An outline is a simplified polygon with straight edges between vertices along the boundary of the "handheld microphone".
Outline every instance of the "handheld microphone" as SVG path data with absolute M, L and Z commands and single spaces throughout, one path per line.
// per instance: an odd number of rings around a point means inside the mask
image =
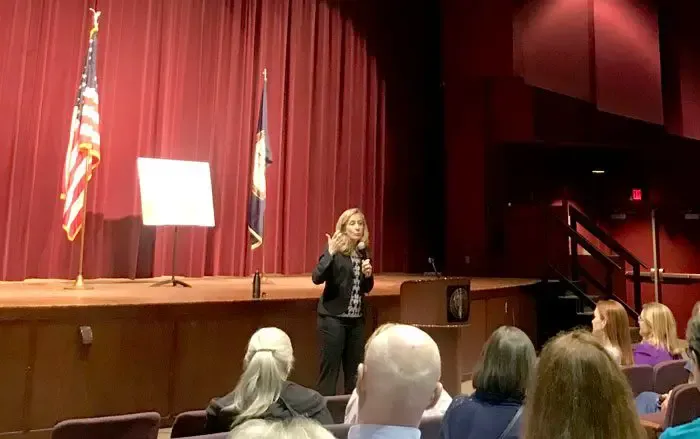
M 359 257 L 363 260 L 368 259 L 368 255 L 366 245 L 363 241 L 359 241 L 356 248 Z

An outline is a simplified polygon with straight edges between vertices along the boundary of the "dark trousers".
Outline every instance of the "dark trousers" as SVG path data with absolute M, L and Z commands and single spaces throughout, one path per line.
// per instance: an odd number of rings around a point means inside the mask
M 325 396 L 335 395 L 341 361 L 343 366 L 344 382 L 344 394 L 350 394 L 355 389 L 358 365 L 362 362 L 364 347 L 364 318 L 348 318 L 318 315 L 317 325 L 320 341 L 321 351 L 320 374 L 318 384 L 318 391 Z

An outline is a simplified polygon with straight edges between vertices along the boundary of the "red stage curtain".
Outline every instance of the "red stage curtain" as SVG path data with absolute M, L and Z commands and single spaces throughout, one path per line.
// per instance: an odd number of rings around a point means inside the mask
M 407 68 L 403 63 L 381 70 L 365 35 L 381 39 L 393 32 L 384 19 L 365 20 L 360 27 L 336 4 L 315 0 L 266 1 L 262 0 L 101 0 L 98 73 L 101 108 L 102 161 L 89 188 L 85 276 L 90 277 L 145 277 L 169 274 L 173 231 L 141 227 L 136 158 L 142 156 L 211 162 L 217 227 L 212 230 L 182 229 L 179 237 L 177 275 L 244 275 L 262 264 L 262 253 L 248 251 L 246 225 L 250 157 L 262 84 L 261 70 L 268 68 L 269 135 L 274 162 L 269 168 L 264 254 L 265 272 L 294 273 L 310 271 L 341 210 L 357 204 L 366 211 L 375 249 L 375 266 L 386 271 L 408 271 L 411 258 L 424 259 L 413 236 L 425 235 L 420 199 L 430 195 L 414 191 L 424 183 L 421 114 L 433 109 L 403 103 L 423 93 L 410 79 L 424 74 L 406 72 L 392 97 L 387 98 L 387 73 Z M 0 221 L 0 279 L 73 278 L 77 272 L 78 244 L 69 244 L 60 226 L 59 182 L 68 139 L 69 121 L 87 41 L 90 0 L 5 0 L 0 3 Z M 422 63 L 420 44 L 396 51 L 411 63 Z M 349 6 L 355 14 L 374 8 L 372 0 Z M 389 53 L 388 42 L 374 52 Z M 388 117 L 387 104 L 399 110 Z M 415 42 L 423 35 L 414 28 Z

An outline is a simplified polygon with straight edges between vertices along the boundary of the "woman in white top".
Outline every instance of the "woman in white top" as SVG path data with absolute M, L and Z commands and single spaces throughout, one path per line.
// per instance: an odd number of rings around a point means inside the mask
M 450 405 L 452 401 L 452 397 L 443 389 L 438 401 L 434 406 L 423 413 L 423 418 L 440 415 L 444 415 L 447 409 Z M 358 420 L 358 398 L 357 389 L 354 389 L 346 407 L 344 422 L 346 424 L 356 424 Z M 388 323 L 380 326 L 376 329 L 367 341 L 365 348 L 376 335 L 389 328 L 395 325 L 394 323 Z
M 616 301 L 612 300 L 603 300 L 598 302 L 594 311 L 594 317 L 592 322 L 593 330 L 593 334 L 608 352 L 616 363 L 619 365 L 625 366 L 634 364 L 630 335 L 629 320 L 626 312 L 622 305 Z

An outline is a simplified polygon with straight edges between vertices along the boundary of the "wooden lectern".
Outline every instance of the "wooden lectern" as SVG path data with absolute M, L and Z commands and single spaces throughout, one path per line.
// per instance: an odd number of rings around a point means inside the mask
M 446 391 L 453 396 L 461 394 L 462 356 L 460 351 L 462 330 L 466 327 L 469 318 L 470 300 L 470 280 L 466 278 L 442 278 L 407 281 L 400 286 L 400 306 L 402 323 L 415 325 L 430 335 L 435 341 L 440 349 L 442 368 L 442 384 Z

